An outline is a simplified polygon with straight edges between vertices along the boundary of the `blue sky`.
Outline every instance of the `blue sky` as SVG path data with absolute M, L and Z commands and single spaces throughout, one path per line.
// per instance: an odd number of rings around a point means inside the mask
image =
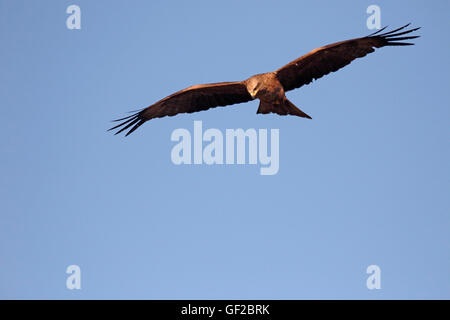
M 0 93 L 1 133 L 0 298 L 117 299 L 336 299 L 450 298 L 449 79 L 449 1 L 229 1 L 0 1 Z M 257 101 L 193 114 L 153 120 L 127 138 L 106 132 L 111 120 L 145 106 L 192 84 L 240 80 L 257 73 L 271 71 L 317 47 L 370 33 L 366 26 L 366 8 L 372 4 L 380 5 L 382 25 L 397 27 L 409 22 L 422 27 L 416 47 L 383 48 L 312 84 L 286 94 L 293 103 L 312 116 L 313 120 L 273 115 L 256 115 Z M 170 160 L 172 130 L 185 127 L 192 132 L 194 120 L 202 120 L 204 128 L 275 128 L 280 130 L 280 171 L 274 176 L 261 176 L 257 165 L 174 165 Z M 65 270 L 70 264 L 81 267 L 81 290 L 67 290 Z M 66 29 L 66 8 L 73 3 L 81 7 L 81 30 Z M 366 268 L 374 264 L 381 268 L 381 290 L 366 289 Z

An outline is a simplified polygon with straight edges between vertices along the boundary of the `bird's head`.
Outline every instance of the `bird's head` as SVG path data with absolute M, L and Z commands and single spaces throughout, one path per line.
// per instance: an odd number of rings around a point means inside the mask
M 258 78 L 257 77 L 253 77 L 249 79 L 247 83 L 247 90 L 253 98 L 256 98 L 260 88 L 260 82 Z

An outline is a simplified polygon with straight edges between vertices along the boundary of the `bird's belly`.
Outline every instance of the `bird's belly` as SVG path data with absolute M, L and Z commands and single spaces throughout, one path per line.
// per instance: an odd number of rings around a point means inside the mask
M 283 89 L 280 85 L 280 87 L 267 88 L 259 91 L 258 97 L 260 100 L 269 101 L 278 101 L 283 100 L 285 94 Z

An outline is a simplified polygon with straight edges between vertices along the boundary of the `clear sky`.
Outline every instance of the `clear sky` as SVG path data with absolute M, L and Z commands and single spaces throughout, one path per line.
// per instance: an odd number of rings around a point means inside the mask
M 0 0 L 0 92 L 1 136 L 0 298 L 116 299 L 229 299 L 333 299 L 450 298 L 450 162 L 449 55 L 450 1 L 178 1 L 38 1 Z M 293 103 L 312 116 L 313 120 L 273 115 L 256 115 L 258 101 L 199 113 L 152 120 L 127 138 L 106 132 L 112 119 L 125 116 L 126 112 L 145 107 L 175 91 L 194 84 L 240 80 L 257 73 L 271 71 L 317 47 L 368 34 L 366 8 L 373 3 L 381 7 L 381 24 L 397 27 L 410 22 L 423 27 L 414 47 L 385 47 L 312 84 L 286 94 Z M 194 120 L 202 120 L 204 128 L 280 129 L 280 167 L 277 175 L 260 176 L 258 165 L 173 165 L 171 133 L 179 127 L 193 131 Z M 81 269 L 81 290 L 66 289 L 66 267 L 77 264 Z M 81 7 L 81 30 L 68 30 L 66 8 L 73 3 Z M 368 265 L 378 265 L 381 270 L 381 290 L 369 290 L 366 286 Z

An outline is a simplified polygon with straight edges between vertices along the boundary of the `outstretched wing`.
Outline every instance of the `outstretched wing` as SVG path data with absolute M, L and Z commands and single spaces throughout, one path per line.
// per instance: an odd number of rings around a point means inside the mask
M 120 129 L 114 134 L 117 134 L 132 127 L 125 135 L 129 135 L 145 122 L 154 118 L 158 118 L 166 116 L 173 116 L 180 113 L 191 113 L 206 110 L 213 107 L 224 106 L 254 100 L 248 92 L 244 82 L 225 82 L 202 85 L 196 85 L 177 92 L 136 113 L 124 118 L 113 121 L 123 121 L 109 130 Z
M 318 48 L 280 68 L 276 72 L 278 79 L 283 86 L 285 91 L 292 90 L 310 83 L 313 79 L 315 80 L 331 72 L 334 72 L 351 63 L 354 59 L 363 57 L 381 47 L 386 46 L 399 46 L 412 45 L 413 43 L 398 42 L 398 41 L 412 39 L 420 36 L 414 36 L 398 37 L 417 30 L 421 28 L 416 28 L 399 32 L 410 25 L 407 25 L 389 32 L 380 34 L 386 27 L 368 36 L 360 38 L 339 42 Z

